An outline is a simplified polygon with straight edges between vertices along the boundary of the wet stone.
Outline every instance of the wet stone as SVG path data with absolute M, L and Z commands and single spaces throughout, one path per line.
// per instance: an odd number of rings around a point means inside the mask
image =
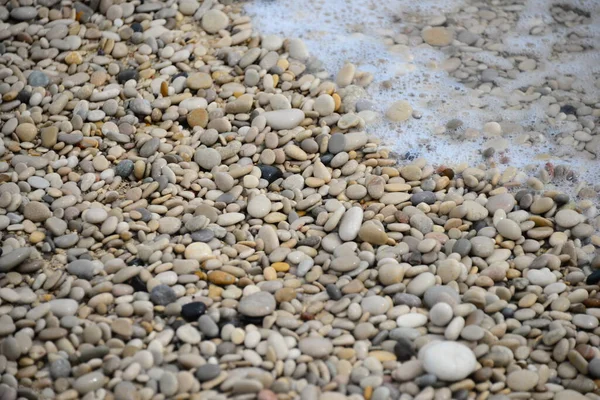
M 186 304 L 182 306 L 181 312 L 181 316 L 188 322 L 197 321 L 206 311 L 206 305 L 202 302 L 192 302 Z

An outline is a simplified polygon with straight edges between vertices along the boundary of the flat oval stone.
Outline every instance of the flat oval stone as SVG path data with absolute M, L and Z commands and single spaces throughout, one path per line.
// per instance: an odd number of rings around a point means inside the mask
M 66 316 L 70 316 L 75 315 L 78 308 L 79 304 L 76 300 L 70 299 L 55 299 L 50 301 L 50 309 L 53 314 L 59 318 Z
M 31 248 L 27 247 L 16 249 L 0 257 L 0 272 L 7 272 L 11 270 L 19 265 L 29 258 L 31 252 Z
M 285 110 L 281 110 L 269 111 L 262 114 L 266 120 L 267 124 L 272 128 L 276 130 L 291 129 L 296 128 L 305 117 L 304 111 L 297 109 L 287 109 Z
M 73 384 L 73 388 L 81 394 L 85 394 L 103 387 L 106 379 L 102 372 L 96 371 L 84 375 L 79 377 Z
M 333 349 L 333 345 L 331 340 L 325 338 L 319 337 L 307 337 L 299 341 L 298 346 L 301 352 L 314 358 L 325 358 L 331 353 Z
M 271 314 L 275 310 L 276 304 L 274 296 L 267 292 L 261 291 L 242 298 L 238 305 L 238 311 L 242 314 L 249 317 L 263 317 Z

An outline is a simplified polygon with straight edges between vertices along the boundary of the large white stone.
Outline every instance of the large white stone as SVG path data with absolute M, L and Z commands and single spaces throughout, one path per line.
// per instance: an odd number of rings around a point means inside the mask
M 425 346 L 419 353 L 419 358 L 423 363 L 423 367 L 427 372 L 435 375 L 438 379 L 446 381 L 457 381 L 467 378 L 476 368 L 476 359 L 473 351 L 466 346 L 460 343 L 448 341 L 434 342 Z

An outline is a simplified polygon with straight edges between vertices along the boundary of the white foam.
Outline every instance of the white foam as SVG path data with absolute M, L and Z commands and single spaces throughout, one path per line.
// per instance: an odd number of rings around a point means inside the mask
M 446 72 L 433 67 L 449 57 L 441 51 L 427 47 L 412 47 L 409 55 L 389 51 L 384 39 L 399 33 L 409 25 L 403 23 L 417 17 L 421 20 L 457 10 L 464 2 L 449 0 L 390 0 L 386 1 L 364 0 L 256 0 L 246 4 L 246 10 L 253 18 L 253 24 L 260 33 L 302 38 L 312 55 L 319 59 L 330 74 L 335 75 L 347 60 L 356 64 L 359 70 L 372 72 L 375 78 L 367 91 L 382 115 L 390 104 L 398 100 L 407 100 L 423 117 L 398 124 L 382 121 L 370 128 L 370 132 L 380 137 L 398 154 L 412 153 L 425 157 L 435 164 L 453 165 L 463 162 L 478 164 L 482 161 L 480 151 L 487 138 L 470 141 L 458 141 L 450 134 L 436 135 L 434 130 L 455 118 L 463 120 L 463 128 L 481 129 L 487 121 L 512 122 L 523 127 L 524 132 L 560 133 L 571 128 L 567 121 L 548 126 L 545 110 L 547 104 L 536 100 L 528 107 L 518 110 L 504 110 L 511 90 L 527 88 L 532 85 L 541 86 L 562 75 L 572 75 L 580 80 L 573 85 L 593 97 L 600 94 L 593 83 L 600 72 L 600 52 L 568 53 L 568 57 L 552 59 L 553 46 L 573 31 L 583 37 L 581 43 L 590 45 L 600 40 L 600 2 L 593 0 L 562 0 L 556 3 L 545 0 L 527 0 L 514 29 L 504 40 L 505 55 L 522 55 L 536 59 L 539 67 L 533 72 L 520 73 L 514 80 L 497 78 L 502 90 L 494 90 L 495 95 L 483 95 L 455 81 Z M 540 153 L 558 154 L 560 149 L 551 142 L 531 146 L 511 145 L 506 153 L 510 165 L 522 168 L 532 163 L 541 168 L 547 162 L 538 157 Z M 589 24 L 572 28 L 555 23 L 550 10 L 551 4 L 568 4 L 592 14 Z M 591 163 L 575 150 L 568 163 L 588 181 L 600 184 L 600 176 L 594 175 Z M 501 69 L 512 69 L 511 61 L 488 51 L 473 54 L 474 59 Z M 552 32 L 537 36 L 529 35 L 532 27 L 552 25 Z M 382 88 L 383 81 L 392 81 L 391 89 Z

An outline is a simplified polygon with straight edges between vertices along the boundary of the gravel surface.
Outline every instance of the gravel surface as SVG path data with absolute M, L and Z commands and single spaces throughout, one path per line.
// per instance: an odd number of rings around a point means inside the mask
M 573 194 L 556 190 L 561 181 L 579 176 L 567 167 L 548 165 L 544 177 L 534 170 L 499 165 L 492 152 L 473 165 L 399 156 L 382 145 L 370 127 L 385 119 L 399 127 L 420 116 L 409 100 L 388 103 L 384 114 L 369 109 L 368 89 L 375 76 L 348 61 L 330 78 L 302 40 L 257 32 L 240 4 L 232 1 L 120 2 L 105 0 L 82 3 L 21 0 L 0 6 L 0 387 L 0 399 L 115 400 L 209 399 L 310 400 L 510 399 L 563 400 L 599 399 L 600 359 L 600 241 L 595 186 L 584 184 Z M 426 46 L 449 47 L 457 40 L 473 41 L 464 31 L 454 31 L 443 21 L 418 31 Z M 563 24 L 587 23 L 578 12 L 556 6 L 551 10 Z M 518 59 L 520 70 L 530 71 L 537 63 Z M 500 123 L 490 122 L 483 131 L 502 132 Z M 483 6 L 478 18 L 495 20 Z M 510 11 L 510 6 L 492 5 L 491 9 Z M 453 120 L 450 130 L 463 126 Z

